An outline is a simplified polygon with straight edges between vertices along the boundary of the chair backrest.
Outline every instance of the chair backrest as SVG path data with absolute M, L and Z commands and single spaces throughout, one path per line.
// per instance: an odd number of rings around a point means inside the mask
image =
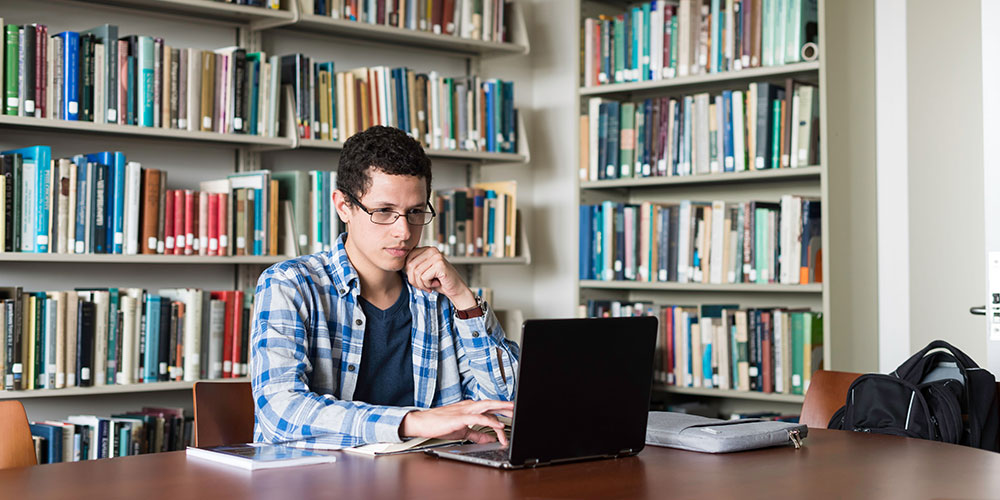
M 17 400 L 0 402 L 0 469 L 28 466 L 37 464 L 34 447 L 26 414 L 22 404 Z
M 845 404 L 848 390 L 855 379 L 862 374 L 858 373 L 819 370 L 812 374 L 809 387 L 806 394 L 801 413 L 800 422 L 810 427 L 827 428 L 830 420 L 836 411 Z
M 199 381 L 194 384 L 194 446 L 205 447 L 247 443 L 253 441 L 254 409 L 250 382 L 209 382 Z

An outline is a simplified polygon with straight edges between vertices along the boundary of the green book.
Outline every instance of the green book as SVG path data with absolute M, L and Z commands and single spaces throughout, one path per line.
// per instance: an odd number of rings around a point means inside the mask
M 754 239 L 755 248 L 754 255 L 754 267 L 756 270 L 756 278 L 755 282 L 759 284 L 767 284 L 766 274 L 768 261 L 766 253 L 766 247 L 767 235 L 766 231 L 767 227 L 768 210 L 764 208 L 757 208 L 755 211 L 754 224 L 755 222 Z
M 779 91 L 779 96 L 772 101 L 772 110 L 773 114 L 772 123 L 772 133 L 770 139 L 772 141 L 770 167 L 774 169 L 780 168 L 781 148 L 781 140 L 782 136 L 781 131 L 782 120 L 781 117 L 783 102 L 783 97 Z
M 109 288 L 108 333 L 108 344 L 106 362 L 106 376 L 105 380 L 107 385 L 113 385 L 116 383 L 117 361 L 117 347 L 119 336 L 117 319 L 118 315 L 120 296 L 119 292 L 117 288 Z
M 781 65 L 785 64 L 786 25 L 788 20 L 788 15 L 790 4 L 790 0 L 775 0 L 773 23 L 772 31 L 773 35 L 773 60 L 774 65 Z
M 679 32 L 678 25 L 678 18 L 676 15 L 671 17 L 670 26 L 670 42 L 669 61 L 669 65 L 673 70 L 672 74 L 676 75 L 677 67 L 678 36 Z
M 635 152 L 635 103 L 629 102 L 621 103 L 620 120 L 620 139 L 619 149 L 620 165 L 619 178 L 626 178 L 632 176 L 631 168 L 633 163 Z
M 643 56 L 641 61 L 642 73 L 639 79 L 641 81 L 650 80 L 650 57 L 651 59 L 650 33 L 651 2 L 644 2 L 642 6 L 642 19 L 643 21 L 642 32 Z
M 800 395 L 804 394 L 803 386 L 804 376 L 803 370 L 804 352 L 804 340 L 805 319 L 808 313 L 799 312 L 791 313 L 791 343 L 792 365 L 792 394 Z
M 789 16 L 785 28 L 786 32 L 785 41 L 785 57 L 784 62 L 788 64 L 802 61 L 801 51 L 803 44 L 816 40 L 807 38 L 807 33 L 811 32 L 815 38 L 815 29 L 806 30 L 809 25 L 816 26 L 818 19 L 818 0 L 785 0 L 790 3 L 788 10 Z
M 299 255 L 304 255 L 310 253 L 309 242 L 310 229 L 309 224 L 309 211 L 310 203 L 309 199 L 310 185 L 309 175 L 306 171 L 295 170 L 271 173 L 272 179 L 278 181 L 279 190 L 278 199 L 291 201 L 293 208 L 293 219 L 295 246 Z
M 607 76 L 612 83 L 624 82 L 625 58 L 625 36 L 624 21 L 623 17 L 619 16 L 613 20 L 614 67 L 612 73 Z
M 774 56 L 773 52 L 774 46 L 774 29 L 776 14 L 775 4 L 779 0 L 762 0 L 761 51 L 761 66 L 770 66 L 774 65 Z
M 19 29 L 17 25 L 7 25 L 5 28 L 5 62 L 6 66 L 5 71 L 4 114 L 11 115 L 18 115 L 19 109 L 19 87 L 18 83 L 19 73 Z

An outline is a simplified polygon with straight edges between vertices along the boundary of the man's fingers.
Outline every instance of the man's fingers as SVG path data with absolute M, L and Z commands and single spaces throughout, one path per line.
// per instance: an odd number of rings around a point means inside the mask
M 472 419 L 468 420 L 468 425 L 478 425 L 494 429 L 498 439 L 502 445 L 506 446 L 507 441 L 504 431 L 504 425 L 494 417 L 489 415 L 472 415 Z
M 512 412 L 514 407 L 514 403 L 510 401 L 488 400 L 480 400 L 470 404 L 470 410 L 479 413 L 484 413 L 488 412 L 504 414 L 511 417 L 503 411 Z
M 470 429 L 466 433 L 465 439 L 474 443 L 479 444 L 484 444 L 489 443 L 497 441 L 493 436 L 480 432 Z

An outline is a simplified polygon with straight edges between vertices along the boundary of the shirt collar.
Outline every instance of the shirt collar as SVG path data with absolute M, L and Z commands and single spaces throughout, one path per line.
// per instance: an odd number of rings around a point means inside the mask
M 345 244 L 348 233 L 344 232 L 339 235 L 332 253 L 332 265 L 336 282 L 336 291 L 341 298 L 350 293 L 351 289 L 359 286 L 359 279 L 358 274 L 350 262 L 346 251 Z

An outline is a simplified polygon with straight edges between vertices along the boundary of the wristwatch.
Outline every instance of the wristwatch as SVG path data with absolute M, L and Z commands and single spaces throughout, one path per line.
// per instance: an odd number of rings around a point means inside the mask
M 476 302 L 476 306 L 463 310 L 457 310 L 455 313 L 456 317 L 460 319 L 469 319 L 479 317 L 485 315 L 486 309 L 486 305 L 480 295 L 475 295 Z

